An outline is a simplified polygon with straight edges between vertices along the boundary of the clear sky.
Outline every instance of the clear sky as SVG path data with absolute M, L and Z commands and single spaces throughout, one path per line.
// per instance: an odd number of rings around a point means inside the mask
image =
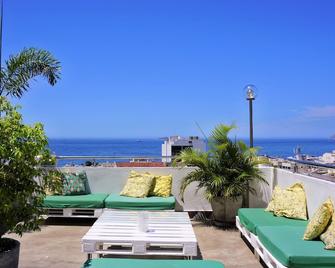
M 32 82 L 31 90 L 18 101 L 23 107 L 23 113 L 27 122 L 43 122 L 47 133 L 51 137 L 156 137 L 176 134 L 185 135 L 201 135 L 195 124 L 196 120 L 207 134 L 218 123 L 236 123 L 239 128 L 236 134 L 241 137 L 248 137 L 248 108 L 243 87 L 250 82 L 258 87 L 258 96 L 255 102 L 255 137 L 328 137 L 335 133 L 335 1 L 279 0 L 243 0 L 237 1 L 183 0 L 90 0 L 4 0 L 3 58 L 20 51 L 24 47 L 44 48 L 52 52 L 62 63 L 62 78 L 53 89 L 44 81 Z

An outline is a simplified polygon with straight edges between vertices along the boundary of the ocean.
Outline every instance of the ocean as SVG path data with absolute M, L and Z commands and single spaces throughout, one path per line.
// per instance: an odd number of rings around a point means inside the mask
M 49 147 L 53 153 L 59 156 L 82 156 L 86 155 L 93 156 L 161 156 L 161 146 L 163 141 L 157 138 L 158 139 L 49 139 Z M 293 149 L 298 146 L 302 149 L 302 153 L 317 156 L 321 155 L 326 152 L 330 152 L 335 150 L 335 140 L 329 139 L 255 139 L 253 144 L 259 148 L 259 154 L 277 157 L 281 157 L 285 158 L 294 155 Z M 78 164 L 85 161 L 61 160 L 58 165 L 63 165 L 69 163 Z M 249 143 L 246 139 L 245 142 Z

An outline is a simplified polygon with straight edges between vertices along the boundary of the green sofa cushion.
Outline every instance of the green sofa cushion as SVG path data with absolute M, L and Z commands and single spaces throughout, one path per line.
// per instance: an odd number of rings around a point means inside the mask
M 110 194 L 105 201 L 105 207 L 108 208 L 117 209 L 140 210 L 170 210 L 175 208 L 175 199 L 173 196 L 167 197 L 152 197 L 138 198 L 122 196 L 115 194 Z
M 120 268 L 118 267 L 127 268 L 158 268 L 156 267 L 163 268 L 224 268 L 223 264 L 217 261 L 205 260 L 159 260 L 137 259 L 127 259 L 105 258 L 98 259 L 93 259 L 86 262 L 82 268 Z
M 47 196 L 44 200 L 44 204 L 42 205 L 46 208 L 104 208 L 104 201 L 108 195 L 109 194 L 100 193 L 97 193 L 93 194 L 81 195 L 67 196 L 57 195 Z
M 257 228 L 258 238 L 271 254 L 281 263 L 285 266 L 292 268 L 305 268 L 311 267 L 316 268 L 335 267 L 335 251 L 325 250 L 323 242 L 318 240 L 310 241 L 303 240 L 303 235 L 306 227 L 298 226 L 261 226 Z
M 238 210 L 238 214 L 241 224 L 248 230 L 257 236 L 256 229 L 259 226 L 301 226 L 306 227 L 308 222 L 309 221 L 292 219 L 274 216 L 272 212 L 268 212 L 261 208 L 242 208 Z

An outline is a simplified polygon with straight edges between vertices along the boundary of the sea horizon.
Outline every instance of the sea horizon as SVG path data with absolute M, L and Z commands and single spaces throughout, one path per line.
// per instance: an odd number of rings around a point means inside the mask
M 159 138 L 143 138 L 139 137 L 137 138 L 49 138 L 49 146 L 53 154 L 60 156 L 148 156 L 154 157 L 161 156 L 161 146 L 163 143 L 163 139 Z M 254 146 L 259 148 L 259 155 L 265 155 L 273 157 L 277 157 L 286 158 L 294 155 L 294 149 L 299 146 L 304 154 L 315 156 L 319 156 L 327 152 L 335 151 L 335 140 L 330 138 L 254 138 Z M 247 138 L 236 138 L 242 140 L 248 144 L 250 140 Z

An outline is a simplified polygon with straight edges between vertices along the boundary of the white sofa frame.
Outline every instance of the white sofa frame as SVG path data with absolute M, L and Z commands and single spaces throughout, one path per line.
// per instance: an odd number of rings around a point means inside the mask
M 46 208 L 46 216 L 48 217 L 69 218 L 99 218 L 101 214 L 105 211 L 111 211 L 124 210 L 122 209 L 102 208 Z M 149 211 L 154 211 L 152 212 L 159 211 L 164 211 L 173 212 L 176 210 L 146 210 Z
M 287 268 L 287 266 L 282 265 L 266 248 L 261 242 L 257 236 L 248 230 L 242 225 L 238 216 L 236 216 L 236 226 L 238 229 L 240 233 L 250 244 L 253 247 L 255 256 L 259 259 L 262 259 L 265 264 L 266 264 L 268 268 Z
M 103 208 L 46 208 L 47 213 L 46 214 L 47 217 L 61 217 L 66 218 L 64 217 L 79 218 L 99 218 L 103 211 Z

